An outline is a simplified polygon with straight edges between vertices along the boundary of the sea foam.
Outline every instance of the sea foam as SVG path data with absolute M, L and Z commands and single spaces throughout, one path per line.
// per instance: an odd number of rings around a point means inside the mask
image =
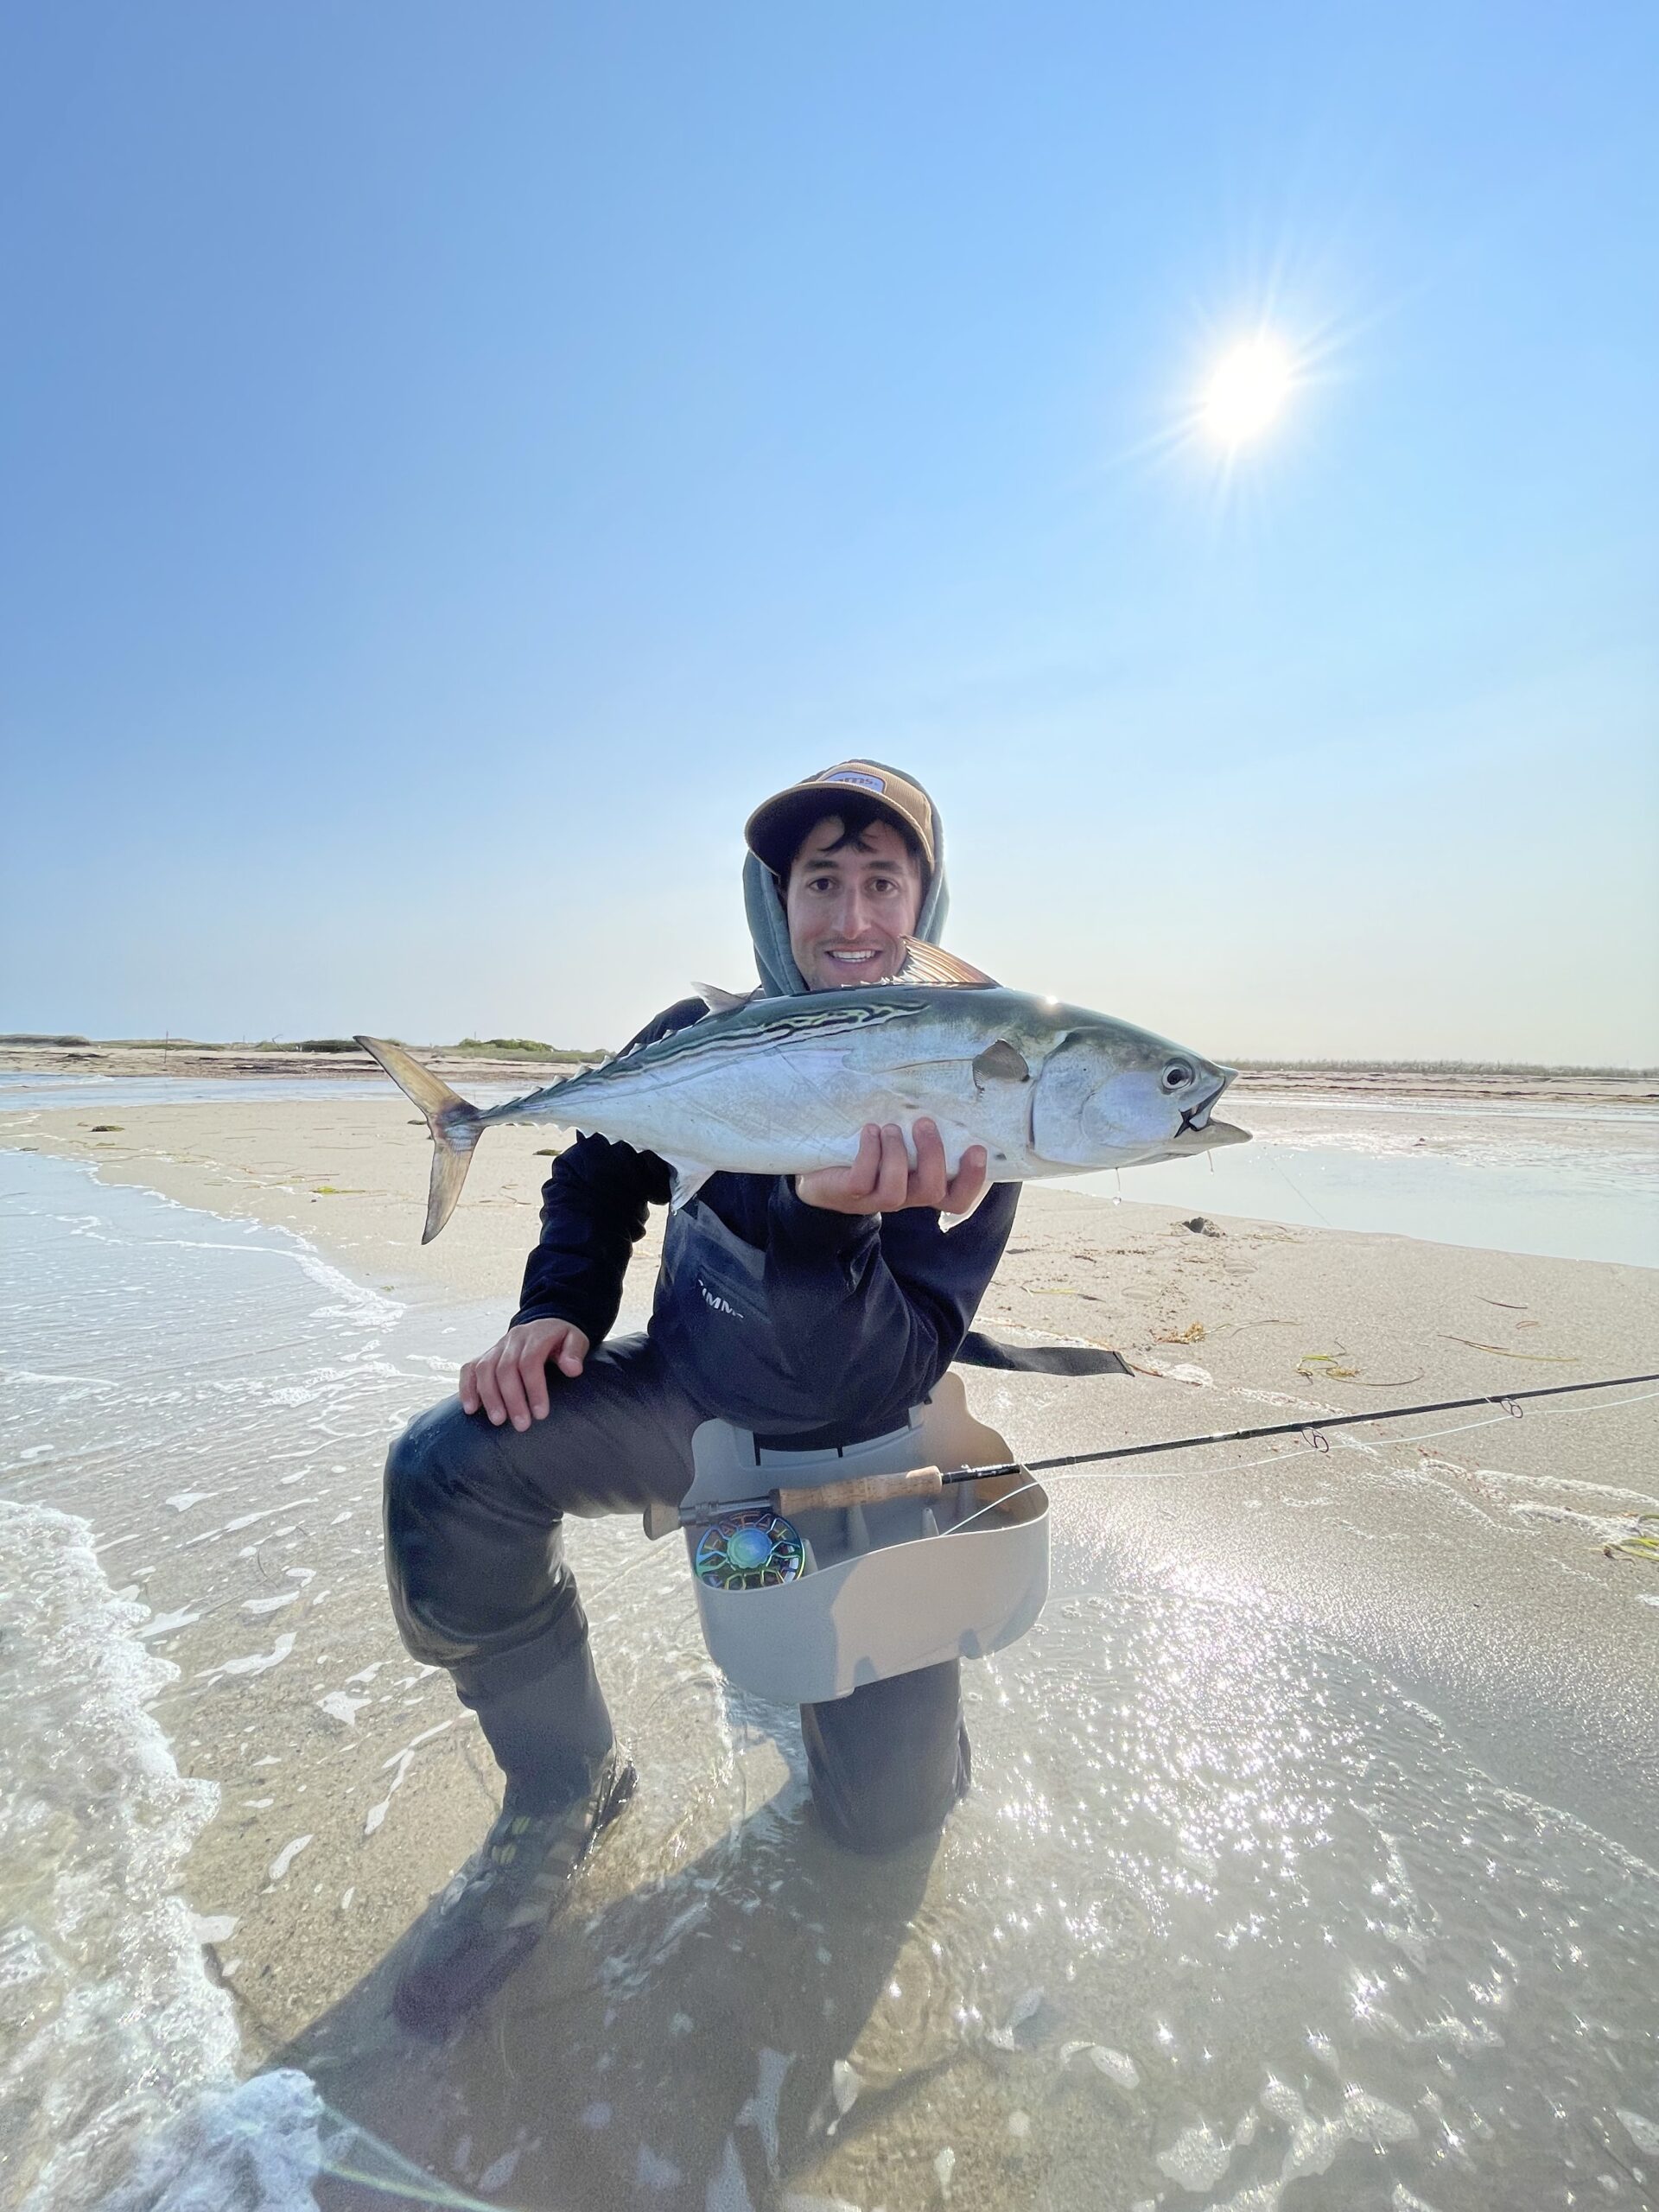
M 0 1806 L 0 1853 L 11 1877 L 12 1906 L 0 1944 L 0 2155 L 22 2212 L 76 2212 L 99 2204 L 143 2212 L 305 2212 L 315 2204 L 308 2183 L 318 2169 L 316 2097 L 303 2075 L 270 2075 L 238 2086 L 238 2036 L 229 1995 L 209 1979 L 192 1913 L 177 1891 L 187 1853 L 218 1805 L 214 1785 L 181 1776 L 164 1733 L 146 1707 L 178 1673 L 140 1640 L 148 1609 L 115 1594 L 99 1565 L 88 1522 L 50 1507 L 0 1500 L 0 1570 L 7 1668 L 0 1681 L 0 1723 L 10 1751 L 10 1785 Z

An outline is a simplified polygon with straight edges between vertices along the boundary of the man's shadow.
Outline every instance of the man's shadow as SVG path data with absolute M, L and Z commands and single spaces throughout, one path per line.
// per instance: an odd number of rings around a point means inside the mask
M 328 2106 L 360 2131 L 333 2145 L 334 2177 L 317 2184 L 324 2212 L 366 2212 L 391 2202 L 473 2202 L 482 2188 L 493 2205 L 582 2209 L 648 2205 L 665 2212 L 759 2212 L 827 2152 L 854 2140 L 962 2052 L 941 1988 L 929 1988 L 929 1947 L 916 1945 L 899 1989 L 893 1970 L 926 1890 L 937 1835 L 885 1859 L 860 1858 L 837 1848 L 818 1830 L 798 1774 L 702 1855 L 663 1871 L 629 1855 L 626 1818 L 607 1835 L 563 1916 L 512 1980 L 443 2044 L 404 2031 L 389 2009 L 409 1933 L 361 1982 L 270 2060 L 308 2072 Z M 893 2015 L 854 2106 L 843 2061 L 879 2006 Z M 416 2193 L 418 2167 L 454 2196 Z

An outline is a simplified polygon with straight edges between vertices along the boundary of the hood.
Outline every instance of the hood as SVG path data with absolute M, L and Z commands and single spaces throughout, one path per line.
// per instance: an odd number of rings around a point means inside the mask
M 754 854 L 747 854 L 742 877 L 746 912 L 764 997 L 806 995 L 808 988 L 792 957 L 783 895 L 775 876 Z M 932 834 L 937 861 L 924 898 L 913 935 L 925 943 L 939 944 L 948 913 L 948 890 L 942 821 L 930 795 Z M 915 782 L 910 772 L 884 763 L 872 761 L 871 766 Z

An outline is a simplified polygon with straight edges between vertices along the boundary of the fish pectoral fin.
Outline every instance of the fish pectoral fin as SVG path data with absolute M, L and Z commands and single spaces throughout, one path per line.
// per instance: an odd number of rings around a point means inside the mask
M 695 991 L 702 998 L 712 1014 L 721 1014 L 734 1012 L 749 1004 L 754 995 L 753 992 L 735 993 L 710 983 L 698 982 L 694 985 Z
M 917 983 L 969 988 L 996 988 L 993 979 L 972 964 L 936 945 L 912 938 L 906 939 L 906 960 L 894 981 L 902 983 Z
M 694 1198 L 702 1187 L 717 1170 L 704 1163 L 687 1160 L 671 1163 L 673 1179 L 670 1206 L 671 1211 L 678 1211 Z
M 1030 1080 L 1030 1068 L 1021 1053 L 1007 1039 L 1000 1039 L 977 1054 L 972 1065 L 976 1084 L 982 1087 L 989 1081 L 1007 1081 L 1025 1082 Z

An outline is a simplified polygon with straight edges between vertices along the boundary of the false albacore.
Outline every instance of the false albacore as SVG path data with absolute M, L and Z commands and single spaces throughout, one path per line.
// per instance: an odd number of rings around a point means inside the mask
M 866 1123 L 897 1123 L 913 1154 L 913 1123 L 924 1116 L 937 1122 L 951 1174 L 969 1145 L 986 1147 L 990 1181 L 1016 1181 L 1180 1157 L 1247 1140 L 1245 1132 L 1211 1119 L 1211 1109 L 1235 1073 L 1127 1022 L 1001 988 L 956 957 L 912 941 L 898 982 L 792 997 L 744 1000 L 708 988 L 710 1015 L 672 1034 L 516 1100 L 480 1110 L 393 1043 L 363 1035 L 358 1040 L 423 1111 L 435 1145 L 423 1243 L 435 1237 L 452 1213 L 479 1137 L 495 1123 L 545 1123 L 604 1135 L 658 1154 L 675 1170 L 674 1204 L 682 1205 L 716 1171 L 784 1175 L 852 1163 Z

